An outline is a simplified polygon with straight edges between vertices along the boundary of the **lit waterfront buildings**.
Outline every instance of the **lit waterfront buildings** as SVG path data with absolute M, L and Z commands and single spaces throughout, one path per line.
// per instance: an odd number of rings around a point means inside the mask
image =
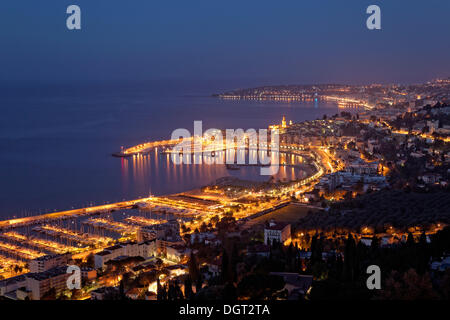
M 315 120 L 297 123 L 283 116 L 280 124 L 269 125 L 269 129 L 280 131 L 280 164 L 287 167 L 302 164 L 306 174 L 296 176 L 292 181 L 272 180 L 262 183 L 252 183 L 234 180 L 217 181 L 194 192 L 162 196 L 152 196 L 124 202 L 2 222 L 0 250 L 12 266 L 4 272 L 12 281 L 2 281 L 0 288 L 3 295 L 18 298 L 40 299 L 50 293 L 65 294 L 62 285 L 65 276 L 56 268 L 64 268 L 72 259 L 82 263 L 86 274 L 98 283 L 92 293 L 84 292 L 83 299 L 90 296 L 99 298 L 108 286 L 117 286 L 124 276 L 114 266 L 123 263 L 126 271 L 137 277 L 149 272 L 180 265 L 184 271 L 191 256 L 201 248 L 217 255 L 206 263 L 208 280 L 218 275 L 217 252 L 222 245 L 233 238 L 245 239 L 246 234 L 258 232 L 257 220 L 292 204 L 317 210 L 322 214 L 335 205 L 351 201 L 359 196 L 389 188 L 418 188 L 424 191 L 431 189 L 441 191 L 448 187 L 450 155 L 447 146 L 449 135 L 447 96 L 444 89 L 449 84 L 437 81 L 420 87 L 374 86 L 357 87 L 339 86 L 320 87 L 318 97 L 339 103 L 356 104 L 359 109 Z M 282 244 L 295 243 L 305 248 L 309 245 L 303 237 L 311 231 L 306 223 L 298 234 L 290 234 L 291 224 L 281 221 L 271 221 L 262 230 L 265 246 L 277 242 Z M 352 232 L 358 240 L 376 233 L 381 235 L 383 247 L 405 238 L 405 230 L 396 230 L 389 225 L 376 226 L 368 225 L 355 230 L 334 228 L 336 232 Z M 161 141 L 141 144 L 124 150 L 120 156 L 134 156 L 155 147 L 166 147 L 169 153 L 174 141 Z M 128 288 L 127 295 L 135 300 L 155 287 L 153 282 L 146 287 Z M 421 162 L 420 167 L 409 173 L 415 179 L 402 179 L 402 170 L 407 169 L 411 158 Z M 268 249 L 245 243 L 248 253 L 264 259 Z M 445 226 L 445 219 L 440 218 L 427 231 L 427 235 L 437 232 Z M 225 146 L 204 141 L 199 145 L 207 150 L 221 150 Z M 168 285 L 186 272 L 178 274 L 170 272 L 163 285 Z M 113 217 L 115 210 L 135 210 L 131 216 L 123 213 Z M 276 93 L 275 87 L 270 94 L 289 95 L 289 90 Z M 31 272 L 18 266 L 28 262 Z M 26 233 L 18 229 L 33 225 Z M 145 215 L 150 212 L 160 216 L 149 218 Z M 410 228 L 422 228 L 420 222 Z M 396 235 L 384 235 L 394 229 Z M 93 213 L 101 216 L 87 219 Z M 428 105 L 432 101 L 441 101 L 433 105 Z M 101 270 L 99 277 L 94 269 Z M 324 227 L 327 237 L 332 237 Z M 258 146 L 247 144 L 247 148 Z

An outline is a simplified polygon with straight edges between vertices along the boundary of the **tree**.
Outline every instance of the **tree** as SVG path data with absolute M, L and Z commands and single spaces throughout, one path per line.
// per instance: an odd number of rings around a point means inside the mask
M 195 284 L 196 286 L 196 293 L 200 291 L 202 289 L 203 283 L 201 277 L 199 277 Z
M 417 270 L 419 274 L 423 274 L 426 270 L 428 268 L 428 264 L 430 257 L 429 248 L 425 232 L 422 232 L 417 245 L 417 257 L 418 261 L 417 266 Z
M 178 284 L 178 281 L 173 281 L 169 284 L 168 291 L 168 295 L 167 293 L 168 299 L 169 301 L 184 299 L 183 294 Z
M 126 298 L 124 290 L 124 282 L 123 278 L 120 282 L 119 287 L 119 292 L 120 298 L 121 300 L 125 300 Z
M 160 284 L 160 281 L 158 277 L 157 282 L 157 300 L 167 300 L 167 291 L 165 287 Z
M 224 283 L 228 282 L 230 278 L 229 273 L 230 275 L 229 268 L 230 268 L 229 264 L 228 255 L 225 249 L 224 249 L 222 253 L 221 274 L 221 278 L 223 282 Z
M 192 285 L 192 281 L 190 277 L 191 276 L 187 276 L 184 281 L 184 295 L 186 299 L 190 300 L 193 296 Z
M 428 273 L 419 276 L 414 269 L 410 269 L 406 272 L 402 274 L 395 271 L 393 271 L 382 287 L 383 288 L 377 296 L 378 299 L 397 300 L 423 300 L 436 299 L 437 295 L 433 290 L 431 280 Z
M 356 255 L 355 257 L 356 246 L 355 241 L 352 235 L 348 234 L 344 250 L 344 279 L 352 281 L 354 280 L 355 272 L 355 261 Z
M 317 237 L 319 236 L 316 234 L 312 237 L 311 244 L 311 263 L 313 264 L 317 262 L 322 261 L 323 243 L 322 239 Z
M 236 282 L 236 270 L 239 259 L 238 249 L 236 243 L 233 243 L 232 251 L 231 255 L 230 272 L 230 280 L 234 282 L 235 280 Z
M 376 251 L 378 250 L 380 245 L 380 241 L 378 237 L 375 234 L 372 238 L 371 245 L 371 249 L 372 251 Z
M 271 298 L 274 292 L 281 290 L 285 284 L 283 277 L 279 276 L 271 275 L 255 274 L 251 274 L 244 277 L 239 283 L 237 287 L 237 292 L 239 297 L 242 298 L 258 299 Z
M 204 233 L 205 232 L 209 229 L 208 228 L 206 224 L 205 223 L 204 221 L 200 226 L 200 232 Z
M 197 263 L 196 258 L 193 252 L 191 251 L 190 257 L 188 265 L 189 270 L 189 274 L 192 280 L 195 282 L 201 277 L 200 271 Z
M 406 244 L 406 246 L 412 248 L 410 247 L 414 247 L 415 243 L 414 238 L 411 232 L 408 232 Z
M 447 269 L 444 274 L 440 285 L 440 289 L 442 296 L 442 298 L 448 301 L 450 298 L 450 269 Z
M 369 255 L 373 262 L 375 263 L 378 261 L 379 255 L 380 245 L 380 241 L 379 239 L 375 234 L 372 238 L 370 249 L 370 253 Z
M 235 286 L 231 283 L 227 283 L 224 287 L 223 292 L 222 299 L 226 301 L 232 301 L 237 300 L 237 291 Z

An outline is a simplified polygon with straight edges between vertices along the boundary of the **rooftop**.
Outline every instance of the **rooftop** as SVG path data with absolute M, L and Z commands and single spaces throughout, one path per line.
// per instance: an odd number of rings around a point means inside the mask
M 286 227 L 291 225 L 285 222 L 278 222 L 272 221 L 264 228 L 267 230 L 282 230 Z
M 33 279 L 40 281 L 52 278 L 58 276 L 62 274 L 66 274 L 67 272 L 67 267 L 63 266 L 59 266 L 40 273 L 28 273 L 26 276 Z

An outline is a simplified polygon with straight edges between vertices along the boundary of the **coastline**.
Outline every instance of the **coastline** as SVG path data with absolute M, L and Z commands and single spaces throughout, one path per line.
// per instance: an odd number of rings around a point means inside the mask
M 65 210 L 51 213 L 47 213 L 21 218 L 14 218 L 2 220 L 0 222 L 0 228 L 5 230 L 11 228 L 20 227 L 23 225 L 31 225 L 57 219 L 65 219 L 73 217 L 93 215 L 123 209 L 129 209 L 141 202 L 148 201 L 155 197 L 150 197 L 146 198 L 142 198 L 129 200 L 108 204 L 75 209 L 69 210 Z M 200 187 L 178 193 L 163 195 L 159 197 L 166 197 L 175 196 L 183 194 L 200 195 L 204 195 Z M 300 180 L 301 181 L 310 179 L 313 176 L 314 172 L 309 172 L 308 177 Z M 298 164 L 291 164 L 290 166 L 294 167 L 299 166 Z M 289 181 L 288 183 L 298 183 L 299 181 Z M 264 184 L 260 182 L 252 182 L 255 184 Z M 296 153 L 284 152 L 287 154 L 294 154 Z M 251 165 L 254 166 L 261 166 L 259 165 Z

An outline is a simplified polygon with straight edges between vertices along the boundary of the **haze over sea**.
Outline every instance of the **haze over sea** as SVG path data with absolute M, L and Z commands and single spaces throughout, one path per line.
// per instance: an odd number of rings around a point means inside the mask
M 185 191 L 203 186 L 223 176 L 232 175 L 247 179 L 258 178 L 256 168 L 228 172 L 223 165 L 175 166 L 162 155 L 156 157 L 153 153 L 145 159 L 139 162 L 111 157 L 111 153 L 119 151 L 121 146 L 130 146 L 146 141 L 170 138 L 172 131 L 177 128 L 185 128 L 193 132 L 193 120 L 203 120 L 203 130 L 210 128 L 256 128 L 267 128 L 268 124 L 279 123 L 283 115 L 295 122 L 320 118 L 325 114 L 334 114 L 338 112 L 337 105 L 320 103 L 283 103 L 251 101 L 229 101 L 212 98 L 211 94 L 234 88 L 178 86 L 168 86 L 153 83 L 146 85 L 87 85 L 81 86 L 59 85 L 55 86 L 43 85 L 0 88 L 0 109 L 2 113 L 0 120 L 0 219 L 68 209 L 143 197 L 149 194 L 160 195 Z

